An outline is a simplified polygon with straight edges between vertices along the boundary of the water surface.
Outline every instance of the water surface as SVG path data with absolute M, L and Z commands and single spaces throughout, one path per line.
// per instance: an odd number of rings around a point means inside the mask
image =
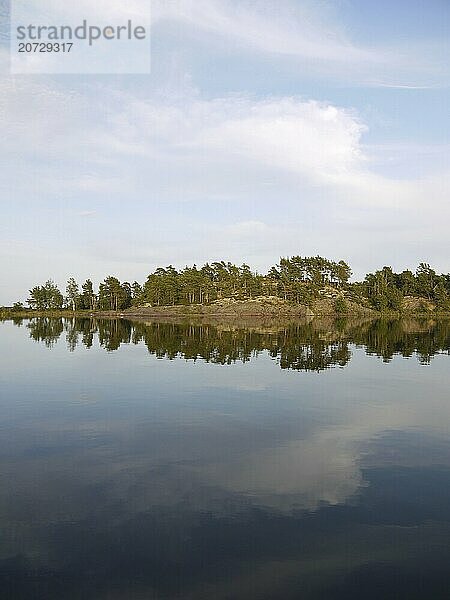
M 284 599 L 446 599 L 450 597 L 450 323 L 416 322 L 334 323 L 246 327 L 76 319 L 37 319 L 0 323 L 0 528 L 0 590 L 4 599 Z

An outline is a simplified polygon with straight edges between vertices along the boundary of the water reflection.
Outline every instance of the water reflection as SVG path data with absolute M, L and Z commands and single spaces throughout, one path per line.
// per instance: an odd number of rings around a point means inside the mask
M 122 320 L 36 319 L 17 326 L 0 323 L 1 370 L 0 427 L 0 596 L 9 599 L 279 599 L 442 599 L 450 597 L 450 482 L 449 323 L 424 322 L 312 323 L 302 325 L 241 327 L 165 323 L 132 323 Z
M 281 368 L 305 371 L 318 371 L 337 366 L 344 367 L 351 361 L 351 344 L 363 346 L 368 354 L 373 354 L 388 362 L 396 355 L 410 357 L 415 353 L 422 364 L 428 364 L 436 353 L 450 353 L 450 321 L 377 320 L 359 323 L 350 321 L 313 322 L 282 327 L 233 327 L 171 323 L 138 323 L 120 319 L 62 319 L 36 318 L 27 323 L 31 338 L 51 348 L 65 332 L 68 349 L 73 352 L 79 343 L 90 349 L 96 336 L 100 345 L 108 351 L 118 350 L 122 344 L 145 344 L 150 354 L 160 358 L 174 359 L 178 357 L 195 360 L 199 359 L 218 364 L 230 364 L 237 361 L 246 362 L 266 350 L 271 357 L 278 360 Z

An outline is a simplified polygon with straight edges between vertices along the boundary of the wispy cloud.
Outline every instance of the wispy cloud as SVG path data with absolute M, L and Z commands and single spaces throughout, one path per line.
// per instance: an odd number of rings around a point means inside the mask
M 328 82 L 335 79 L 377 87 L 392 87 L 408 89 L 426 89 L 449 84 L 449 73 L 446 47 L 431 39 L 427 42 L 400 44 L 394 39 L 391 43 L 375 46 L 362 45 L 353 41 L 336 15 L 325 4 L 319 3 L 286 1 L 282 3 L 227 0 L 155 0 L 153 7 L 153 17 L 156 27 L 163 22 L 178 21 L 185 27 L 205 34 L 204 44 L 208 45 L 209 51 L 213 51 L 218 41 L 227 40 L 242 51 L 270 55 L 305 66 L 308 74 L 327 78 Z
M 414 85 L 395 83 L 389 83 L 381 81 L 370 81 L 366 82 L 373 87 L 388 88 L 393 89 L 416 90 L 430 90 L 439 89 L 441 86 L 437 84 L 431 85 Z
M 414 217 L 424 204 L 434 207 L 443 216 L 449 214 L 443 175 L 401 178 L 381 174 L 382 151 L 373 152 L 363 144 L 367 126 L 355 111 L 327 103 L 292 97 L 255 98 L 247 95 L 234 95 L 208 100 L 203 99 L 195 92 L 173 102 L 156 94 L 144 98 L 112 88 L 64 89 L 57 85 L 27 78 L 17 83 L 5 82 L 1 85 L 1 111 L 0 124 L 4 145 L 3 163 L 10 166 L 2 182 L 3 189 L 11 197 L 74 197 L 123 198 L 142 206 L 163 201 L 215 202 L 219 206 L 225 201 L 250 202 L 257 198 L 261 204 L 276 206 L 282 200 L 290 204 L 294 212 L 315 204 L 340 207 L 340 218 L 365 208 L 383 211 L 395 209 L 402 212 L 402 219 Z M 260 232 L 266 218 L 244 218 L 233 220 L 235 234 L 244 229 Z M 393 154 L 406 156 L 407 149 L 393 150 L 384 154 L 387 162 Z

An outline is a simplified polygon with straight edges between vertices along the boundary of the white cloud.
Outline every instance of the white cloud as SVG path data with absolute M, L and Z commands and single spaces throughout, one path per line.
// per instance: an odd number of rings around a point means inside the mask
M 262 163 L 271 167 L 303 174 L 313 179 L 326 175 L 332 177 L 351 171 L 361 160 L 359 140 L 364 128 L 355 116 L 343 109 L 313 101 L 305 102 L 297 98 L 276 98 L 262 101 L 248 101 L 244 99 L 231 100 L 224 103 L 221 112 L 221 120 L 204 127 L 197 136 L 197 143 L 220 152 L 233 153 L 238 156 Z
M 92 90 L 87 94 L 46 86 L 34 81 L 23 81 L 18 85 L 13 82 L 3 84 L 2 134 L 9 152 L 3 157 L 19 156 L 25 172 L 29 173 L 35 155 L 45 162 L 33 180 L 23 179 L 26 189 L 66 193 L 77 189 L 83 193 L 137 193 L 144 188 L 160 198 L 197 200 L 208 198 L 220 201 L 258 195 L 272 198 L 281 181 L 291 189 L 296 186 L 323 190 L 328 198 L 356 202 L 360 205 L 405 204 L 414 197 L 407 183 L 389 180 L 370 171 L 361 140 L 366 127 L 354 112 L 328 104 L 293 97 L 260 99 L 240 95 L 205 101 L 194 94 L 170 105 L 155 97 L 144 100 L 132 95 L 108 89 Z M 133 176 L 136 169 L 140 178 Z M 15 177 L 14 188 L 19 187 Z
M 274 170 L 286 171 L 321 182 L 351 176 L 365 163 L 359 139 L 366 128 L 356 115 L 344 109 L 327 104 L 295 98 L 273 98 L 258 100 L 242 95 L 207 101 L 199 99 L 196 95 L 185 97 L 183 103 L 169 105 L 154 99 L 142 100 L 130 95 L 106 89 L 101 90 L 101 100 L 95 98 L 96 90 L 91 90 L 91 95 L 83 95 L 73 90 L 63 90 L 31 81 L 12 82 L 2 84 L 1 126 L 3 138 L 7 143 L 9 153 L 20 153 L 21 158 L 31 158 L 37 152 L 51 164 L 56 165 L 60 174 L 70 161 L 96 168 L 113 165 L 127 157 L 138 157 L 182 163 L 198 160 L 212 163 L 249 161 Z M 88 174 L 82 181 L 83 186 L 96 186 L 97 178 Z
M 339 62 L 343 60 L 363 60 L 376 63 L 381 59 L 375 53 L 353 46 L 337 28 L 324 23 L 317 10 L 313 10 L 305 2 L 294 7 L 288 2 L 283 5 L 264 2 L 255 3 L 224 0 L 162 0 L 155 3 L 153 17 L 156 22 L 163 20 L 179 20 L 210 33 L 232 38 L 236 41 L 258 50 L 283 55 L 329 60 L 333 62 Z
M 157 94 L 135 94 L 95 83 L 63 87 L 40 78 L 17 78 L 0 82 L 0 127 L 3 143 L 1 159 L 6 171 L 1 183 L 3 196 L 9 199 L 9 211 L 3 215 L 2 231 L 8 240 L 37 234 L 24 226 L 27 210 L 18 217 L 15 206 L 52 203 L 59 208 L 52 217 L 41 210 L 32 224 L 40 237 L 64 229 L 70 237 L 75 261 L 78 252 L 97 258 L 97 273 L 110 272 L 116 264 L 119 275 L 141 279 L 157 264 L 197 262 L 223 258 L 249 263 L 262 271 L 280 257 L 291 253 L 318 254 L 360 262 L 354 266 L 358 274 L 385 261 L 403 266 L 425 259 L 435 262 L 437 268 L 448 271 L 449 172 L 444 171 L 397 178 L 382 175 L 383 148 L 374 153 L 364 146 L 365 122 L 353 111 L 327 103 L 293 97 L 255 98 L 244 94 L 204 100 L 196 92 L 169 99 Z M 115 212 L 102 211 L 103 220 L 113 214 L 109 228 L 95 230 L 95 242 L 63 215 L 85 205 L 98 207 L 98 203 L 115 205 Z M 183 202 L 203 207 L 180 217 L 169 207 Z M 394 149 L 385 156 L 408 155 L 405 148 Z M 126 239 L 131 226 L 133 233 L 133 249 Z M 114 239 L 113 249 L 109 248 L 106 238 Z
M 264 222 L 251 220 L 249 221 L 244 221 L 238 222 L 232 225 L 228 229 L 228 234 L 238 237 L 251 235 L 256 234 L 256 235 L 261 234 L 263 235 L 268 233 L 270 229 Z
M 146 22 L 150 10 L 152 16 L 153 30 L 157 35 L 161 27 L 174 22 L 185 32 L 191 32 L 194 43 L 203 45 L 211 53 L 232 49 L 251 57 L 257 55 L 276 58 L 279 62 L 301 67 L 307 76 L 325 77 L 328 81 L 337 80 L 370 86 L 405 89 L 429 89 L 449 84 L 449 73 L 447 57 L 448 49 L 436 40 L 414 40 L 402 45 L 395 39 L 381 46 L 371 46 L 353 41 L 344 23 L 340 23 L 339 12 L 329 4 L 303 0 L 299 2 L 285 0 L 281 3 L 264 0 L 257 2 L 249 0 L 131 0 L 125 3 L 119 0 L 80 0 L 75 3 L 63 3 L 58 0 L 47 0 L 44 10 L 39 0 L 29 0 L 27 7 L 31 22 L 46 13 L 54 20 L 69 23 L 81 22 L 85 18 L 100 23 L 125 21 L 129 19 Z
M 241 49 L 302 63 L 309 73 L 335 79 L 344 78 L 348 81 L 358 81 L 370 86 L 382 86 L 420 89 L 442 84 L 441 78 L 444 73 L 448 84 L 448 66 L 446 62 L 446 49 L 430 40 L 415 47 L 411 44 L 400 46 L 395 39 L 391 46 L 371 47 L 354 43 L 326 3 L 313 3 L 308 1 L 275 3 L 262 0 L 258 3 L 238 0 L 156 0 L 153 5 L 153 19 L 156 24 L 167 21 L 177 21 L 196 30 L 208 34 L 205 43 L 212 49 L 218 40 L 225 40 Z

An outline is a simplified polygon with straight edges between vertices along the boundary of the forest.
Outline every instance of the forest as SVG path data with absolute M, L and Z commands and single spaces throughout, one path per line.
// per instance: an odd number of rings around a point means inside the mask
M 148 276 L 145 282 L 123 282 L 111 275 L 105 278 L 96 289 L 90 278 L 80 284 L 72 276 L 62 291 L 52 279 L 30 289 L 26 307 L 19 301 L 12 306 L 13 311 L 27 310 L 118 311 L 132 307 L 207 304 L 226 298 L 240 300 L 252 299 L 263 296 L 274 296 L 295 303 L 309 306 L 315 300 L 322 297 L 335 298 L 336 307 L 344 311 L 346 300 L 380 311 L 401 310 L 405 298 L 416 298 L 424 301 L 424 309 L 429 301 L 440 310 L 450 311 L 450 274 L 438 274 L 428 263 L 420 263 L 415 272 L 408 269 L 396 274 L 389 265 L 366 275 L 363 281 L 351 281 L 352 272 L 350 267 L 343 259 L 337 262 L 319 256 L 311 257 L 294 256 L 282 259 L 264 275 L 254 271 L 245 263 L 240 266 L 224 261 L 207 263 L 200 268 L 195 265 L 178 270 L 171 265 L 164 268 L 158 268 Z

